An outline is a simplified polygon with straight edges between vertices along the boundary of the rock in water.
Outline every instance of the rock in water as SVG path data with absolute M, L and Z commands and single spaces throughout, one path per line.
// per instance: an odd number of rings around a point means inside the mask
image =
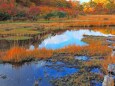
M 103 86 L 115 86 L 115 64 L 109 64 L 108 66 L 108 70 L 109 74 L 104 77 Z
M 108 70 L 109 72 L 113 72 L 115 75 L 115 64 L 109 64 L 108 66 Z
M 106 75 L 104 78 L 103 85 L 101 86 L 114 86 L 114 80 L 113 76 Z
M 39 86 L 38 83 L 37 79 L 34 84 L 34 86 Z

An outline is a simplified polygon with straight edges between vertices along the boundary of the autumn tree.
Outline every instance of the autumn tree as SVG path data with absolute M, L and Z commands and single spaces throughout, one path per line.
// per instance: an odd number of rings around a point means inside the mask
M 99 3 L 107 4 L 108 2 L 108 0 L 93 0 L 94 2 Z
M 106 5 L 107 10 L 108 8 L 108 13 L 111 14 L 115 13 L 115 3 L 111 3 L 111 2 L 107 4 Z
M 3 19 L 3 20 L 8 18 L 8 20 L 10 16 L 14 17 L 15 16 L 17 12 L 15 2 L 14 0 L 0 0 L 1 4 L 0 2 L 0 14 L 1 14 L 0 18 Z
M 37 20 L 37 16 L 39 15 L 40 11 L 38 6 L 31 6 L 28 11 L 27 15 L 29 16 L 27 17 L 33 20 Z

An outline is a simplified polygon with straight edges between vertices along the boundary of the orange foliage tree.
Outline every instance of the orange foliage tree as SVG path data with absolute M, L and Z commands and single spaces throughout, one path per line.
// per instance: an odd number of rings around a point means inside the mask
M 16 13 L 16 9 L 15 8 L 16 4 L 15 6 L 15 1 L 13 0 L 0 0 L 0 12 L 7 13 L 11 15 L 15 15 Z

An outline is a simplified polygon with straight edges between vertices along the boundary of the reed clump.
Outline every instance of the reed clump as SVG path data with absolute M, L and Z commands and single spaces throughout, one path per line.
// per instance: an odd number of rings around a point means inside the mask
M 115 64 L 115 56 L 110 56 L 106 57 L 103 61 L 102 63 L 101 61 L 101 64 L 103 68 L 106 73 L 108 72 L 107 69 L 109 64 Z
M 4 53 L 7 53 L 2 57 L 0 59 L 5 62 L 17 63 L 31 60 L 34 59 L 32 60 L 37 59 L 43 59 L 51 57 L 53 55 L 53 51 L 52 50 L 48 50 L 44 48 L 42 49 L 36 49 L 32 51 L 31 50 L 27 50 L 24 48 L 18 47 L 14 47 L 12 48 Z
M 77 55 L 94 56 L 106 56 L 111 54 L 112 50 L 112 49 L 105 45 L 97 44 L 89 44 L 91 45 L 81 46 L 71 45 L 60 49 L 54 50 L 49 50 L 45 48 L 40 49 L 28 50 L 24 48 L 20 47 L 14 47 L 9 50 L 5 52 L 3 53 L 5 54 L 0 53 L 1 54 L 0 56 L 0 60 L 4 61 L 5 62 L 21 62 L 30 60 L 41 59 L 47 59 L 51 57 L 53 57 L 53 55 L 62 53 L 66 54 Z
M 89 44 L 91 45 L 81 46 L 71 45 L 61 49 L 56 50 L 56 53 L 63 53 L 61 52 L 66 53 L 68 53 L 78 55 L 92 56 L 105 56 L 110 55 L 110 54 L 112 51 L 112 49 L 105 45 L 97 44 Z

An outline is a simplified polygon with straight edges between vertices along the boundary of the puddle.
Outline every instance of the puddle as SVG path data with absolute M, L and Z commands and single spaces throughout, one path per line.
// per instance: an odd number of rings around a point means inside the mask
M 35 81 L 35 80 L 39 80 L 39 86 L 52 86 L 51 82 L 49 82 L 53 79 L 55 79 L 63 77 L 68 75 L 73 74 L 80 71 L 78 70 L 80 69 L 75 68 L 70 65 L 69 66 L 69 67 L 62 62 L 52 62 L 54 63 L 50 62 L 42 61 L 37 61 L 39 62 L 34 62 L 29 64 L 25 64 L 20 67 L 13 66 L 9 64 L 1 64 L 0 67 L 1 70 L 0 70 L 0 74 L 6 75 L 8 77 L 5 79 L 0 78 L 0 85 L 3 86 L 33 86 Z
M 90 72 L 97 74 L 102 74 L 101 70 L 99 69 L 101 68 L 92 68 Z
M 85 56 L 75 56 L 75 59 L 82 61 L 89 61 L 91 59 L 89 57 Z
M 91 82 L 91 86 L 102 86 L 102 82 L 96 81 L 97 80 L 92 80 Z

